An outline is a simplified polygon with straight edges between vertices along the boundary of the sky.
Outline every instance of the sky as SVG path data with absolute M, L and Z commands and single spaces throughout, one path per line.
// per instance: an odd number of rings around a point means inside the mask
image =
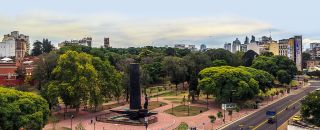
M 320 42 L 320 15 L 318 7 L 320 0 L 211 0 L 1 0 L 0 17 L 0 34 L 6 34 L 16 30 L 23 34 L 30 36 L 31 42 L 47 38 L 56 44 L 65 40 L 78 39 L 88 36 L 93 37 L 93 45 L 97 47 L 102 46 L 104 37 L 109 37 L 111 46 L 114 47 L 137 47 L 149 45 L 156 46 L 163 46 L 167 45 L 172 46 L 179 43 L 200 45 L 206 43 L 207 47 L 216 48 L 223 47 L 224 42 L 231 42 L 237 38 L 243 42 L 246 36 L 250 37 L 254 35 L 258 38 L 265 35 L 272 36 L 274 40 L 278 40 L 292 37 L 295 35 L 303 35 L 304 48 L 309 48 L 309 42 Z

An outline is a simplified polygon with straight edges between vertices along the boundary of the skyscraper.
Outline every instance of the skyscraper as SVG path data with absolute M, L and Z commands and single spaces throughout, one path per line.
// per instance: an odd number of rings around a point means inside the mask
M 109 48 L 110 47 L 110 43 L 109 38 L 104 38 L 104 46 L 105 48 Z
M 224 49 L 227 50 L 231 52 L 232 51 L 231 48 L 231 43 L 225 43 L 224 45 Z
M 245 44 L 249 44 L 249 38 L 246 36 L 244 43 Z
M 207 49 L 205 44 L 201 44 L 200 47 L 200 51 L 206 51 Z
M 234 53 L 238 51 L 241 51 L 241 43 L 237 37 L 235 41 L 233 41 L 232 46 L 232 52 Z

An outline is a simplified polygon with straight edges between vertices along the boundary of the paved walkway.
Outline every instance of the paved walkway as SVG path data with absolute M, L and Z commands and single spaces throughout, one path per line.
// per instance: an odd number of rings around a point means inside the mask
M 170 97 L 159 97 L 159 101 L 169 104 L 155 109 L 153 110 L 158 112 L 158 122 L 154 124 L 150 124 L 148 128 L 150 130 L 156 130 L 163 129 L 170 130 L 175 128 L 182 122 L 186 122 L 190 126 L 195 126 L 199 129 L 203 129 L 208 130 L 212 128 L 212 125 L 209 120 L 208 115 L 212 115 L 216 116 L 219 111 L 223 112 L 219 106 L 215 105 L 213 101 L 209 101 L 209 110 L 200 114 L 195 116 L 185 117 L 176 117 L 170 114 L 164 113 L 165 110 L 172 108 L 172 103 L 174 106 L 181 105 L 164 99 L 165 98 L 175 98 L 176 96 Z M 96 115 L 102 114 L 108 112 L 106 111 L 98 112 L 93 114 L 81 111 L 79 115 L 73 119 L 73 129 L 75 129 L 76 124 L 82 123 L 83 126 L 88 130 L 94 130 L 145 130 L 145 126 L 134 126 L 118 124 L 103 123 L 94 121 L 96 125 L 91 124 L 91 120 L 94 120 Z M 221 119 L 217 119 L 213 125 L 214 129 L 220 128 L 221 127 L 249 114 L 258 110 L 249 109 L 251 110 L 242 110 L 239 112 L 233 112 L 232 118 L 226 114 L 226 123 L 224 124 Z M 71 119 L 67 119 L 59 122 L 56 126 L 59 127 L 66 127 L 71 128 Z M 271 103 L 275 102 L 283 97 L 287 96 L 287 94 L 284 96 L 274 96 L 273 101 L 265 101 L 262 103 L 262 107 L 266 106 Z M 44 130 L 51 129 L 52 127 L 52 123 L 45 126 Z M 194 106 L 206 107 L 206 104 L 191 104 Z M 128 104 L 124 106 L 116 107 L 115 109 L 119 109 L 128 108 Z M 156 98 L 152 98 L 151 101 L 156 101 Z

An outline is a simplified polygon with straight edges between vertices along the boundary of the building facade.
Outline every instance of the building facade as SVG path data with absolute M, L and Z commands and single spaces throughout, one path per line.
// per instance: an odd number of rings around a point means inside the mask
M 288 54 L 288 45 L 289 39 L 281 39 L 283 40 L 279 40 L 279 55 L 284 56 L 286 56 L 287 58 Z
M 104 48 L 110 48 L 110 39 L 108 38 L 104 38 Z
M 229 51 L 232 52 L 231 47 L 232 49 L 231 43 L 225 43 L 224 45 L 224 49 Z
M 200 51 L 206 51 L 207 49 L 206 45 L 205 44 L 201 44 L 200 47 Z
M 184 44 L 176 44 L 175 43 L 174 48 L 183 49 L 187 48 L 186 47 L 186 45 Z
M 23 34 L 19 34 L 19 32 L 18 31 L 14 31 L 9 34 L 4 35 L 2 42 L 0 42 L 0 57 L 15 57 L 16 59 L 20 59 L 22 60 L 25 55 L 28 54 L 29 54 L 30 49 L 29 36 L 27 36 Z
M 60 48 L 66 45 L 81 45 L 85 46 L 92 47 L 92 38 L 90 37 L 87 37 L 83 38 L 79 40 L 75 40 L 65 41 L 58 44 L 59 49 Z
M 269 52 L 271 52 L 275 55 L 279 55 L 279 44 L 277 43 L 278 42 L 272 41 L 269 46 Z
M 238 51 L 241 51 L 241 43 L 237 37 L 235 41 L 233 41 L 232 46 L 232 52 L 234 53 Z

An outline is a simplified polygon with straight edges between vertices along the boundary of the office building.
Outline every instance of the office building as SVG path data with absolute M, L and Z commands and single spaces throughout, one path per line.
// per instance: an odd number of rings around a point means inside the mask
M 58 44 L 58 48 L 59 46 L 60 48 L 67 45 L 81 45 L 85 46 L 92 47 L 92 38 L 90 37 L 86 37 L 79 40 L 76 40 L 64 41 Z
M 185 44 L 176 44 L 175 43 L 174 48 L 182 49 L 185 49 L 186 48 Z
M 207 49 L 205 44 L 201 44 L 200 47 L 200 51 L 206 51 Z
M 279 43 L 279 55 L 284 56 L 286 56 L 287 58 L 288 54 L 288 49 L 289 39 L 282 39 L 281 41 L 280 39 L 278 45 Z
M 231 47 L 232 49 L 231 43 L 225 43 L 224 45 L 224 49 L 229 51 L 232 52 Z
M 269 45 L 269 52 L 271 52 L 275 55 L 279 55 L 279 45 L 276 41 L 272 41 Z
M 195 45 L 188 45 L 188 49 L 192 51 L 197 51 L 197 49 Z
M 0 57 L 14 57 L 19 60 L 22 60 L 25 55 L 28 54 L 30 49 L 29 36 L 27 36 L 23 34 L 19 34 L 19 32 L 18 31 L 14 31 L 9 34 L 4 35 L 2 42 L 0 42 Z
M 238 51 L 241 51 L 241 43 L 237 37 L 235 41 L 233 41 L 232 46 L 232 52 L 234 53 Z
M 110 39 L 108 38 L 104 38 L 104 48 L 110 48 Z

